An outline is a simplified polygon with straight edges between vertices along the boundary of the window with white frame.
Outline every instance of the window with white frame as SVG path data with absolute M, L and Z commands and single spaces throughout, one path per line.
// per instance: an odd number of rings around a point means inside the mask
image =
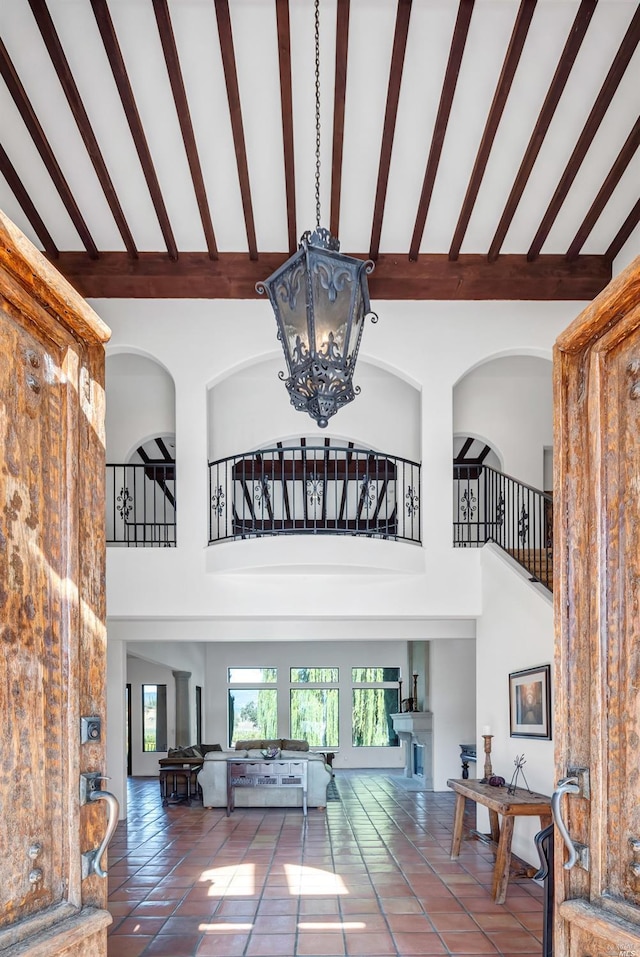
M 228 731 L 229 745 L 233 746 L 237 740 L 260 739 L 272 739 L 278 737 L 277 716 L 277 689 L 273 686 L 277 681 L 277 668 L 266 668 L 233 667 L 228 669 Z

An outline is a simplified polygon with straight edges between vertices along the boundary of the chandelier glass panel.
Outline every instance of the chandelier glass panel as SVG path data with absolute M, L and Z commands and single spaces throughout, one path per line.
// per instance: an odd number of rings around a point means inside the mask
M 320 103 L 319 68 L 319 0 L 314 0 L 315 25 L 316 153 L 315 197 L 316 201 L 316 229 L 303 233 L 297 252 L 268 278 L 255 286 L 258 292 L 268 294 L 275 316 L 289 374 L 279 373 L 289 393 L 291 403 L 298 411 L 306 411 L 323 429 L 338 410 L 353 400 L 361 389 L 353 384 L 353 375 L 366 315 L 377 321 L 377 316 L 371 311 L 366 277 L 373 271 L 374 263 L 341 254 L 339 241 L 320 225 Z

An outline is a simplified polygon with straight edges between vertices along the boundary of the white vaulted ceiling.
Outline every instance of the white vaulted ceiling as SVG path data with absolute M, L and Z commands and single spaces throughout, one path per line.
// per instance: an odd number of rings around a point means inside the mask
M 637 227 L 640 217 L 640 8 L 628 0 L 321 0 L 322 220 L 340 238 L 342 251 L 371 258 L 377 263 L 370 284 L 372 298 L 591 299 L 611 278 L 611 262 Z M 249 297 L 255 284 L 293 252 L 302 233 L 315 225 L 314 25 L 312 0 L 5 0 L 0 5 L 0 206 L 87 296 Z

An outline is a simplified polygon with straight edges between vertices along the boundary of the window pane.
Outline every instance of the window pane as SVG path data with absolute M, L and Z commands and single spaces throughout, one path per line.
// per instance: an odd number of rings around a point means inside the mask
M 353 699 L 352 738 L 354 747 L 385 746 L 399 746 L 399 740 L 393 728 L 393 724 L 390 715 L 398 712 L 399 708 L 398 697 L 398 690 L 394 688 L 353 688 Z
M 290 679 L 291 683 L 324 683 L 337 684 L 339 679 L 339 668 L 290 668 Z
M 384 668 L 370 667 L 368 668 L 352 668 L 352 681 L 355 683 L 365 683 L 398 682 L 400 678 L 400 668 Z
M 292 738 L 306 740 L 310 746 L 339 747 L 338 700 L 338 689 L 291 689 L 291 711 L 290 734 Z
M 166 702 L 166 685 L 142 684 L 143 719 L 142 726 L 143 752 L 167 751 L 167 725 Z
M 256 668 L 241 667 L 237 668 L 228 668 L 228 683 L 233 684 L 237 683 L 246 684 L 275 683 L 277 680 L 277 668 Z
M 229 692 L 229 742 L 232 746 L 237 740 L 258 739 L 268 739 L 277 737 L 277 690 L 235 689 Z

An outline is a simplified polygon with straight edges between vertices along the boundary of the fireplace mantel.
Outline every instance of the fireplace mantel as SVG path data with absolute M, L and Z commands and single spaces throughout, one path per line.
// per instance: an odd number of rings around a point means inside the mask
M 433 788 L 432 758 L 432 738 L 433 716 L 431 711 L 423 712 L 403 712 L 391 715 L 393 726 L 402 743 L 406 745 L 405 754 L 405 776 L 424 782 L 425 789 L 429 790 Z M 423 747 L 423 775 L 415 774 L 413 749 L 415 745 Z

